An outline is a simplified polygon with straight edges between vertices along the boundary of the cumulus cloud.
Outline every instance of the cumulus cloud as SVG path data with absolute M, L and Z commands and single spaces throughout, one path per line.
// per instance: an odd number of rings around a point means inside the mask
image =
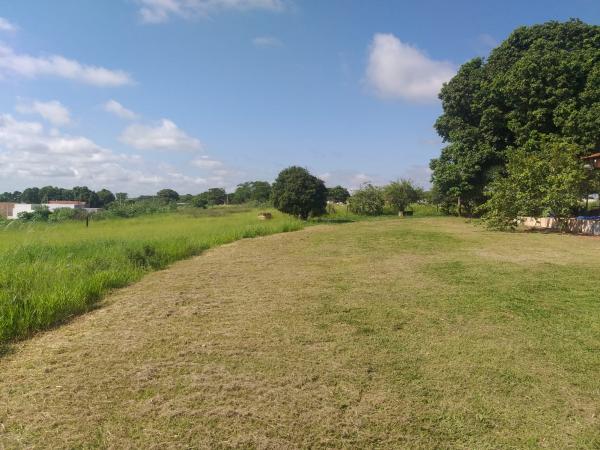
M 141 157 L 120 154 L 99 145 L 85 137 L 68 135 L 56 130 L 49 130 L 37 122 L 20 121 L 7 114 L 0 114 L 0 182 L 5 190 L 13 190 L 19 187 L 34 185 L 40 186 L 50 184 L 64 186 L 71 186 L 84 184 L 96 189 L 103 187 L 128 192 L 132 194 L 153 193 L 164 187 L 170 187 L 182 192 L 198 192 L 209 186 L 208 178 L 189 176 L 170 166 L 158 168 L 145 162 Z
M 44 76 L 58 77 L 96 86 L 111 87 L 133 84 L 133 80 L 129 74 L 120 70 L 112 70 L 97 66 L 86 65 L 74 60 L 58 55 L 39 57 L 18 53 L 8 46 L 0 44 L 0 75 L 7 74 L 22 76 L 33 79 Z
M 72 122 L 69 110 L 58 101 L 54 100 L 55 101 L 42 102 L 37 100 L 29 103 L 21 102 L 16 105 L 16 111 L 22 114 L 38 114 L 53 125 L 60 126 L 67 125 Z
M 220 161 L 211 158 L 207 156 L 202 156 L 198 158 L 191 161 L 191 164 L 196 167 L 202 169 L 218 169 L 223 167 L 223 163 Z
M 2 17 L 0 17 L 0 31 L 5 32 L 14 32 L 18 30 L 17 26 L 6 19 Z
M 189 19 L 197 17 L 205 17 L 209 15 L 226 11 L 242 11 L 255 10 L 280 11 L 284 9 L 284 0 L 137 0 L 140 6 L 139 13 L 140 17 L 144 23 L 161 23 L 167 21 L 173 16 Z
M 115 115 L 120 118 L 127 120 L 134 120 L 138 118 L 138 115 L 134 112 L 126 108 L 121 104 L 115 100 L 111 99 L 104 104 L 103 107 L 105 111 Z
M 162 119 L 157 125 L 153 126 L 138 124 L 132 124 L 125 129 L 119 139 L 124 143 L 139 150 L 161 150 L 180 151 L 201 150 L 201 144 L 199 140 L 188 135 L 173 122 L 167 119 Z
M 260 36 L 255 38 L 251 41 L 255 47 L 264 48 L 282 47 L 283 45 L 282 41 L 275 37 L 271 36 Z
M 376 34 L 370 46 L 366 76 L 368 82 L 378 96 L 387 99 L 401 99 L 413 102 L 425 102 L 435 100 L 444 82 L 448 82 L 456 72 L 456 68 L 452 63 L 445 61 L 437 61 L 430 58 L 423 52 L 417 48 L 401 41 L 395 36 L 391 34 Z

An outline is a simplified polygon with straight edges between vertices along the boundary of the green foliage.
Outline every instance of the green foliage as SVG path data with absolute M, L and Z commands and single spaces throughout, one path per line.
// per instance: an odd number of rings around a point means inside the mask
M 393 182 L 387 185 L 383 188 L 383 192 L 386 203 L 391 207 L 394 212 L 404 212 L 409 205 L 416 202 L 422 198 L 422 190 L 416 187 L 408 180 L 403 179 L 398 181 Z
M 98 198 L 100 207 L 105 207 L 115 201 L 115 195 L 110 191 L 106 189 L 103 189 L 97 192 L 96 193 L 96 194 Z
M 182 214 L 165 214 L 124 220 L 116 219 L 92 222 L 87 229 L 84 224 L 72 221 L 60 223 L 26 223 L 11 221 L 6 227 L 0 228 L 0 291 L 0 343 L 12 339 L 26 336 L 32 332 L 46 328 L 90 309 L 107 291 L 134 282 L 150 271 L 163 268 L 175 261 L 198 254 L 208 248 L 240 239 L 300 229 L 303 224 L 292 218 L 276 214 L 272 221 L 261 222 L 256 218 L 257 210 L 215 216 L 195 217 Z
M 231 198 L 231 202 L 235 204 L 239 204 L 251 202 L 260 203 L 265 203 L 269 201 L 271 197 L 271 184 L 265 181 L 250 181 L 239 184 L 236 189 Z
M 328 188 L 328 194 L 327 198 L 329 202 L 330 201 L 337 203 L 346 203 L 350 195 L 349 191 L 345 188 L 339 185 L 332 188 Z
M 350 211 L 356 214 L 373 216 L 383 214 L 385 202 L 384 194 L 382 189 L 371 184 L 365 184 L 359 189 L 355 191 L 348 201 L 348 206 Z
M 208 205 L 212 206 L 217 205 L 222 205 L 226 203 L 227 197 L 226 191 L 222 188 L 211 188 L 204 194 Z
M 179 194 L 175 191 L 171 189 L 162 189 L 156 195 L 158 199 L 164 202 L 175 202 L 180 199 L 179 198 Z
M 305 219 L 309 217 L 318 216 L 324 214 L 326 209 L 327 190 L 322 180 L 310 174 L 306 169 L 296 166 L 292 166 L 280 172 L 272 188 L 273 202 L 275 207 L 280 211 Z
M 29 222 L 44 222 L 48 221 L 51 214 L 50 210 L 46 207 L 36 207 L 33 211 L 29 212 L 25 211 L 18 213 L 17 217 L 20 221 Z
M 506 170 L 508 175 L 497 179 L 491 184 L 488 192 L 489 198 L 482 208 L 484 219 L 492 228 L 505 229 L 517 227 L 519 216 L 528 216 L 539 217 L 549 215 L 562 219 L 567 218 L 577 211 L 586 189 L 586 175 L 582 168 L 582 164 L 577 155 L 578 147 L 572 144 L 546 138 L 541 145 L 535 141 L 528 142 L 524 146 L 510 152 Z
M 523 146 L 533 140 L 541 143 L 546 135 L 574 143 L 580 153 L 600 146 L 600 26 L 586 24 L 578 20 L 571 20 L 565 23 L 553 22 L 516 29 L 501 45 L 492 51 L 487 60 L 476 58 L 463 65 L 455 77 L 443 87 L 440 94 L 443 110 L 435 125 L 439 134 L 447 144 L 439 158 L 432 160 L 433 181 L 447 210 L 460 200 L 461 206 L 471 211 L 485 201 L 485 188 L 502 174 L 510 156 L 509 149 Z
M 190 203 L 193 207 L 200 208 L 206 208 L 208 204 L 206 197 L 201 194 L 194 196 L 190 199 Z
M 142 200 L 130 201 L 124 203 L 118 202 L 114 202 L 106 209 L 93 214 L 94 220 L 99 220 L 118 217 L 127 218 L 137 217 L 145 215 L 162 214 L 172 212 L 177 209 L 177 205 L 173 202 L 167 203 L 163 200 L 152 198 Z

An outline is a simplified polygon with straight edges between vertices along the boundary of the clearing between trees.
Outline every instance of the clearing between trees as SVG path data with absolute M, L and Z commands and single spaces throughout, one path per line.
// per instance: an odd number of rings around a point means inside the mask
M 455 218 L 415 218 L 314 226 L 301 231 L 239 241 L 177 263 L 107 297 L 100 308 L 69 323 L 9 347 L 0 360 L 0 448 L 195 448 L 236 447 L 285 448 L 313 447 L 346 448 L 598 448 L 600 444 L 600 307 L 597 269 L 600 263 L 600 239 L 550 234 L 491 232 Z

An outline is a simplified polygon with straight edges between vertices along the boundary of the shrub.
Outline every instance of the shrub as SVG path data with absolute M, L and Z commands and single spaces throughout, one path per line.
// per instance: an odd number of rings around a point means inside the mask
M 326 209 L 327 189 L 324 184 L 323 181 L 312 175 L 306 169 L 296 166 L 292 166 L 280 172 L 272 188 L 273 202 L 275 207 L 282 212 L 294 215 L 303 219 L 324 214 Z
M 383 192 L 385 200 L 387 203 L 395 213 L 399 212 L 404 212 L 409 205 L 418 201 L 421 195 L 421 189 L 415 188 L 411 182 L 407 180 L 400 180 L 391 183 L 384 187 Z
M 350 211 L 356 214 L 365 215 L 380 215 L 383 213 L 385 201 L 383 193 L 381 189 L 370 184 L 364 184 L 361 188 L 354 192 L 352 196 L 349 199 L 348 206 Z

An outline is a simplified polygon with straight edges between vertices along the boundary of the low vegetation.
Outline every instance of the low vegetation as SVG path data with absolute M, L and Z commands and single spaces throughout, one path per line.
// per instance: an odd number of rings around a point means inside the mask
M 301 232 L 239 242 L 174 265 L 108 297 L 102 309 L 21 344 L 0 359 L 0 441 L 8 448 L 262 448 L 519 449 L 527 448 L 596 449 L 600 447 L 600 306 L 596 274 L 600 261 L 600 240 L 557 234 L 492 232 L 457 218 L 374 219 L 341 225 L 308 227 Z
M 22 337 L 60 322 L 93 308 L 95 304 L 108 290 L 126 285 L 138 279 L 147 272 L 163 268 L 175 261 L 195 255 L 211 247 L 239 239 L 295 230 L 302 228 L 302 223 L 287 216 L 275 214 L 273 220 L 261 222 L 257 218 L 257 210 L 230 208 L 227 212 L 212 210 L 201 212 L 148 215 L 130 219 L 93 220 L 88 229 L 83 222 L 71 221 L 60 224 L 9 222 L 0 229 L 0 342 Z

